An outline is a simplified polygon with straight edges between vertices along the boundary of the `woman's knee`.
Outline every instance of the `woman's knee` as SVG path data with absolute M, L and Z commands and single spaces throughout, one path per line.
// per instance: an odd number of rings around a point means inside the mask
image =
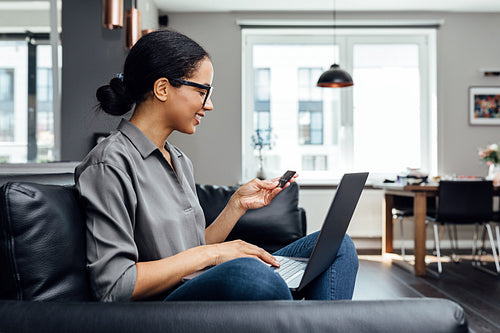
M 357 251 L 353 242 L 349 235 L 346 234 L 343 240 L 339 250 L 338 256 L 341 256 L 350 261 L 354 264 L 358 265 L 358 258 Z

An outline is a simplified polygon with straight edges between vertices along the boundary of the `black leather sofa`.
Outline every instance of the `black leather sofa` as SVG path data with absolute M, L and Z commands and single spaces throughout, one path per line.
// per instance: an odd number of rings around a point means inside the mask
M 91 300 L 85 266 L 84 216 L 80 208 L 75 189 L 71 187 L 25 183 L 7 183 L 0 190 L 0 332 L 243 332 L 467 332 L 467 321 L 462 308 L 453 302 L 441 299 L 412 298 L 377 301 L 297 301 L 231 302 L 146 302 L 100 303 Z M 271 251 L 305 234 L 305 213 L 297 207 L 298 186 L 294 185 L 279 195 L 270 206 L 246 214 L 232 233 L 231 238 L 241 237 L 265 247 Z M 209 223 L 223 206 L 235 188 L 198 185 L 197 191 Z

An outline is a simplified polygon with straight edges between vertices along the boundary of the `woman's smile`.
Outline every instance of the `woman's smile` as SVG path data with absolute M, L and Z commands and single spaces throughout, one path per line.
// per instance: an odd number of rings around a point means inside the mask
M 197 113 L 195 114 L 195 118 L 198 126 L 199 123 L 200 125 L 201 119 L 202 118 L 205 116 L 204 113 Z

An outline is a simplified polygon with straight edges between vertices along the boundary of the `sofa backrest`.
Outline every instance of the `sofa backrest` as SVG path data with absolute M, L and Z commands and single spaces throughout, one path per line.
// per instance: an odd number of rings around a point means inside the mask
M 239 221 L 228 236 L 227 240 L 241 239 L 261 247 L 270 252 L 273 252 L 290 243 L 306 235 L 306 219 L 305 212 L 302 208 L 298 207 L 298 199 L 299 187 L 297 183 L 291 183 L 291 185 L 284 190 L 272 201 L 270 205 L 262 208 L 248 211 Z M 205 185 L 197 184 L 196 188 L 199 200 L 204 211 L 207 226 L 213 222 L 223 209 L 232 195 L 238 188 L 238 186 L 223 186 Z
M 90 299 L 88 279 L 86 272 L 85 245 L 85 231 L 84 216 L 79 205 L 76 188 L 72 187 L 26 183 L 7 183 L 1 187 L 0 192 L 0 299 L 48 301 L 84 301 Z

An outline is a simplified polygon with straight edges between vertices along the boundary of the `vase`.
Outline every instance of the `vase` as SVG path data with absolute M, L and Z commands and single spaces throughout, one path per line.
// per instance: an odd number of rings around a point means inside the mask
M 494 185 L 500 185 L 500 164 L 490 164 L 488 172 L 488 176 L 485 178 L 488 180 L 492 180 Z
M 266 179 L 266 177 L 264 169 L 264 163 L 262 153 L 263 152 L 259 151 L 258 162 L 258 170 L 256 176 L 258 179 L 262 180 Z

